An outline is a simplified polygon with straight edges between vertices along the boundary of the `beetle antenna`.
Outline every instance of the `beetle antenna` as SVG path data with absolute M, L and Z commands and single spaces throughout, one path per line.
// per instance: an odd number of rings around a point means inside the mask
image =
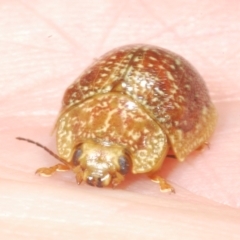
M 36 145 L 41 148 L 42 148 L 52 156 L 60 161 L 66 165 L 66 164 L 69 165 L 69 163 L 64 159 L 60 157 L 52 151 L 45 146 L 41 144 L 30 139 L 28 139 L 20 137 L 16 137 L 17 140 L 27 141 L 28 142 Z

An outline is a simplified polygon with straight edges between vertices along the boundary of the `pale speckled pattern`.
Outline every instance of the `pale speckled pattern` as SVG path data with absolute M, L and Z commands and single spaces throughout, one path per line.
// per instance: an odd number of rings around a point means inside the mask
M 160 166 L 167 154 L 168 148 L 167 138 L 157 123 L 152 120 L 140 106 L 127 96 L 114 93 L 107 93 L 89 99 L 73 107 L 63 115 L 59 122 L 57 133 L 58 136 L 57 141 L 59 155 L 64 158 L 70 161 L 73 147 L 89 138 L 99 142 L 116 143 L 128 150 L 128 152 L 133 160 L 133 164 L 132 173 L 139 173 L 148 172 Z
M 87 99 L 103 93 L 112 92 L 119 92 L 129 96 L 137 103 L 141 105 L 145 110 L 159 125 L 166 134 L 170 145 L 179 160 L 183 161 L 191 152 L 200 147 L 207 142 L 213 131 L 216 123 L 216 112 L 210 98 L 204 82 L 196 70 L 184 59 L 180 56 L 167 50 L 152 46 L 146 45 L 129 45 L 114 50 L 106 54 L 94 63 L 67 89 L 64 96 L 62 110 L 59 119 L 65 118 L 70 108 L 78 107 L 78 103 L 80 103 Z M 64 148 L 58 142 L 58 149 Z M 58 140 L 60 137 L 58 130 Z

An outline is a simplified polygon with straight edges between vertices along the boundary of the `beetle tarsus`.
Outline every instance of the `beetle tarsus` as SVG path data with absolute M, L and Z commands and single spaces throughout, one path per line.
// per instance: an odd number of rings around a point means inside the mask
M 162 178 L 159 176 L 154 175 L 150 175 L 149 177 L 153 182 L 158 183 L 160 187 L 160 191 L 162 192 L 166 192 L 164 193 L 168 192 L 175 193 L 175 191 L 173 187 L 163 178 Z
M 35 173 L 41 175 L 39 176 L 49 177 L 53 175 L 56 171 L 61 172 L 70 170 L 68 166 L 62 164 L 59 164 L 55 165 L 51 167 L 45 168 L 41 168 L 37 169 Z

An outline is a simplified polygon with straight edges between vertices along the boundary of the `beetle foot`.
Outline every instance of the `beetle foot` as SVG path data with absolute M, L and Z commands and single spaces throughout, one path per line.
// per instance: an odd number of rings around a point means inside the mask
M 54 173 L 57 171 L 59 171 L 60 172 L 69 170 L 69 167 L 65 165 L 61 164 L 57 164 L 57 165 L 51 167 L 45 168 L 41 168 L 37 169 L 35 173 L 41 175 L 39 176 L 49 177 Z
M 160 187 L 160 191 L 163 192 L 170 192 L 175 193 L 175 191 L 173 187 L 168 183 L 167 183 L 165 179 L 160 177 L 161 176 L 151 175 L 149 177 L 153 182 L 158 183 Z

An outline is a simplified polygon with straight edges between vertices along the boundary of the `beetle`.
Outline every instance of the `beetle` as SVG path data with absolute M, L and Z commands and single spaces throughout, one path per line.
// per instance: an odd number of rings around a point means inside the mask
M 203 147 L 213 133 L 216 124 L 217 116 L 215 108 L 211 100 L 205 84 L 201 76 L 189 62 L 179 55 L 168 50 L 154 46 L 141 44 L 122 46 L 107 53 L 97 60 L 89 67 L 67 89 L 63 98 L 61 110 L 55 126 L 58 155 L 54 154 L 50 150 L 38 143 L 37 145 L 44 148 L 58 159 L 61 163 L 49 168 L 41 168 L 36 171 L 39 175 L 50 176 L 56 171 L 72 170 L 75 174 L 77 183 L 85 182 L 92 186 L 103 187 L 110 185 L 115 187 L 121 183 L 130 171 L 134 174 L 145 174 L 153 181 L 158 183 L 162 192 L 174 191 L 173 187 L 156 173 L 171 150 L 179 161 L 184 161 L 189 154 L 198 149 Z M 31 140 L 22 138 L 17 139 L 36 143 Z

